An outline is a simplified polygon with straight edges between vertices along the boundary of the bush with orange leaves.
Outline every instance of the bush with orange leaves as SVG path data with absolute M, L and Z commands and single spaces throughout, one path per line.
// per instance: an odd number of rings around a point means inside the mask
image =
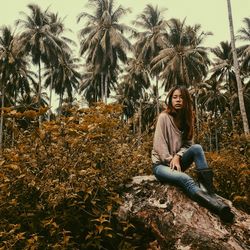
M 79 110 L 75 106 L 68 110 L 67 117 L 63 116 L 56 121 L 44 122 L 40 128 L 35 127 L 26 131 L 19 132 L 15 142 L 15 148 L 5 149 L 0 162 L 0 174 L 1 178 L 0 199 L 0 249 L 97 249 L 101 248 L 116 249 L 117 245 L 130 239 L 133 226 L 127 221 L 117 223 L 115 215 L 117 206 L 122 202 L 119 194 L 124 184 L 134 175 L 151 172 L 150 151 L 145 152 L 145 146 L 139 146 L 134 134 L 131 134 L 127 126 L 121 118 L 122 107 L 118 105 L 109 105 L 99 104 L 93 107 Z
M 152 134 L 145 135 L 141 144 L 122 119 L 122 107 L 118 105 L 110 105 L 98 104 L 92 108 L 80 109 L 71 106 L 67 111 L 67 117 L 63 116 L 54 121 L 42 123 L 40 128 L 30 125 L 27 130 L 20 130 L 15 135 L 16 140 L 14 148 L 5 149 L 0 160 L 0 249 L 135 249 L 137 245 L 146 250 L 147 239 L 143 232 L 138 232 L 129 221 L 118 222 L 116 218 L 116 210 L 122 201 L 120 194 L 123 190 L 124 184 L 133 176 L 143 174 L 152 174 L 150 154 L 152 146 Z M 218 153 L 207 153 L 207 158 L 215 173 L 215 185 L 220 195 L 233 200 L 235 205 L 249 212 L 249 162 L 249 138 L 237 137 L 227 142 L 227 149 L 223 149 Z M 31 113 L 26 112 L 30 119 Z
M 220 195 L 233 201 L 233 204 L 238 208 L 250 213 L 250 191 L 249 187 L 250 179 L 250 137 L 243 135 L 236 135 L 226 141 L 227 146 L 223 148 L 220 152 L 213 152 L 207 153 L 207 158 L 210 165 L 213 168 L 215 176 L 215 185 Z

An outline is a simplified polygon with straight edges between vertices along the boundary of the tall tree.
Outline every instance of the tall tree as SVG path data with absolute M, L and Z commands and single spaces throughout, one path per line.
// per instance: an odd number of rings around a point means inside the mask
M 117 68 L 118 60 L 125 62 L 127 59 L 127 52 L 131 47 L 129 40 L 124 36 L 124 32 L 132 30 L 129 26 L 119 23 L 120 18 L 128 13 L 128 9 L 123 8 L 121 5 L 116 9 L 114 9 L 114 0 L 89 0 L 89 4 L 94 10 L 94 14 L 90 14 L 86 12 L 80 13 L 77 19 L 78 23 L 81 19 L 86 18 L 87 20 L 86 26 L 80 30 L 81 45 L 80 52 L 81 55 L 87 54 L 86 63 L 94 65 L 96 73 L 101 74 L 102 78 L 103 93 L 105 102 L 107 102 L 107 98 L 109 93 L 109 88 L 108 75 Z
M 150 4 L 148 4 L 140 15 L 139 14 L 134 22 L 136 26 L 143 30 L 143 31 L 135 33 L 135 38 L 137 38 L 135 45 L 136 56 L 144 61 L 145 65 L 149 67 L 152 59 L 157 56 L 160 50 L 164 47 L 166 42 L 164 34 L 166 33 L 167 23 L 163 18 L 163 14 L 167 9 L 158 10 L 158 6 L 154 7 Z M 156 72 L 152 72 L 156 79 L 156 84 L 155 88 L 156 92 L 157 116 L 159 113 L 159 89 L 158 85 L 159 79 L 159 71 L 154 71 Z
M 22 46 L 20 46 L 19 37 L 15 36 L 9 27 L 3 26 L 0 30 L 1 31 L 0 42 L 0 78 L 1 100 L 1 107 L 3 108 L 5 104 L 5 97 L 8 96 L 8 100 L 9 104 L 16 104 L 17 95 L 19 89 L 29 91 L 29 86 L 27 86 L 27 81 L 25 80 L 27 76 L 27 71 L 26 69 L 27 63 L 24 58 L 24 51 L 22 50 Z M 3 138 L 3 109 L 1 110 L 0 129 L 0 151 L 2 150 Z
M 209 78 L 211 79 L 207 80 L 206 84 L 203 84 L 203 88 L 205 91 L 201 97 L 200 95 L 200 101 L 202 104 L 206 109 L 206 111 L 211 111 L 212 113 L 212 117 L 214 121 L 215 126 L 214 130 L 215 136 L 215 147 L 217 151 L 219 150 L 218 131 L 218 121 L 217 123 L 218 116 L 225 112 L 228 103 L 228 99 L 226 94 L 225 87 L 221 82 L 217 81 L 216 78 Z
M 242 67 L 242 72 L 247 74 L 248 77 L 250 74 L 250 18 L 244 18 L 244 20 L 243 21 L 246 27 L 244 27 L 239 30 L 239 34 L 238 38 L 243 41 L 246 42 L 247 42 L 247 44 L 240 47 L 240 50 L 242 58 L 242 62 L 241 69 Z
M 125 106 L 125 113 L 131 117 L 135 115 L 137 110 L 139 125 L 139 130 L 138 128 L 139 133 L 138 137 L 139 144 L 141 139 L 142 121 L 142 101 L 145 90 L 150 87 L 150 81 L 149 72 L 145 65 L 143 61 L 136 58 L 130 58 L 127 65 L 126 69 L 126 73 L 123 77 L 122 82 L 123 88 L 123 95 L 120 99 L 121 103 Z
M 233 22 L 231 5 L 231 1 L 229 0 L 227 0 L 228 11 L 229 27 L 230 31 L 232 48 L 234 63 L 235 70 L 237 83 L 238 93 L 239 102 L 240 110 L 242 118 L 243 126 L 245 135 L 249 134 L 249 129 L 246 112 L 244 101 L 242 83 L 240 77 L 239 67 L 238 62 L 235 44 L 234 29 Z
M 181 22 L 180 20 L 176 19 L 171 19 L 169 22 L 170 31 L 167 35 L 167 42 L 166 46 L 152 61 L 152 69 L 154 70 L 162 67 L 161 77 L 163 80 L 163 85 L 165 86 L 165 90 L 167 90 L 172 86 L 179 84 L 182 84 L 188 86 L 201 81 L 203 77 L 207 75 L 209 62 L 207 50 L 198 43 L 195 42 L 198 40 L 193 38 L 194 33 L 190 34 L 190 27 L 185 26 L 185 20 Z
M 48 59 L 45 63 L 47 68 L 48 68 L 45 74 L 48 78 L 49 77 L 50 81 L 45 80 L 45 87 L 49 87 L 49 105 L 50 109 L 48 115 L 48 120 L 50 120 L 50 117 L 52 113 L 51 107 L 52 101 L 52 91 L 55 87 L 55 85 L 53 81 L 53 72 L 59 63 L 59 58 L 65 53 L 72 54 L 73 52 L 70 46 L 71 45 L 76 46 L 75 42 L 69 38 L 65 37 L 63 33 L 67 30 L 65 27 L 64 23 L 64 19 L 60 18 L 57 14 L 50 12 L 48 14 L 48 20 L 51 32 L 58 40 L 57 41 L 61 48 L 61 53 L 60 51 L 59 55 L 57 50 L 51 50 L 51 52 L 53 52 L 48 54 Z
M 83 95 L 87 101 L 90 106 L 94 103 L 102 100 L 102 76 L 100 73 L 96 73 L 95 69 L 93 65 L 88 65 L 84 70 L 84 72 L 82 76 L 82 80 L 79 89 L 79 94 L 83 93 Z M 117 70 L 113 70 L 108 74 L 107 79 L 108 82 L 110 87 L 114 89 L 117 81 L 118 72 Z
M 165 87 L 165 91 L 167 91 L 173 86 L 180 84 L 187 86 L 195 86 L 197 93 L 197 83 L 201 82 L 206 76 L 208 72 L 208 66 L 210 62 L 208 55 L 207 49 L 201 46 L 201 43 L 206 36 L 212 34 L 210 33 L 200 32 L 201 25 L 189 26 L 185 26 L 185 18 L 182 22 L 178 19 L 171 19 L 169 22 L 169 31 L 166 35 L 167 41 L 165 48 L 161 50 L 157 56 L 152 60 L 152 71 L 161 69 L 161 74 L 160 76 L 163 80 L 163 86 Z M 198 105 L 197 104 L 197 96 L 195 93 L 195 104 L 196 114 L 197 130 L 199 130 Z
M 59 96 L 59 106 L 58 110 L 60 115 L 64 95 L 66 91 L 69 102 L 72 102 L 74 98 L 73 97 L 73 90 L 78 90 L 79 85 L 81 77 L 81 75 L 78 71 L 79 65 L 79 59 L 77 58 L 72 57 L 72 55 L 67 53 L 64 53 L 63 55 L 59 57 L 59 61 L 56 68 L 53 70 L 53 74 L 48 76 L 49 77 L 45 80 L 47 81 L 46 85 L 50 83 L 50 77 L 53 77 L 53 81 L 55 85 L 55 91 Z
M 21 13 L 24 17 L 24 19 L 19 19 L 17 22 L 18 26 L 20 24 L 23 31 L 21 34 L 21 41 L 25 47 L 28 53 L 29 51 L 32 58 L 32 62 L 36 65 L 38 65 L 38 87 L 39 85 L 38 94 L 38 103 L 40 104 L 42 86 L 41 81 L 41 62 L 48 62 L 52 57 L 49 55 L 55 55 L 61 51 L 60 43 L 60 39 L 58 38 L 52 33 L 48 16 L 48 8 L 43 12 L 38 5 L 30 4 L 26 7 L 28 7 L 31 12 L 30 16 L 23 12 Z
M 230 99 L 229 100 L 232 127 L 234 130 L 234 119 L 232 102 L 230 97 L 234 96 L 234 95 L 237 91 L 237 85 L 236 80 L 235 69 L 233 66 L 233 59 L 232 48 L 231 44 L 226 41 L 227 42 L 222 42 L 219 44 L 221 45 L 211 49 L 211 52 L 216 56 L 213 60 L 211 71 L 211 79 L 213 79 L 217 81 L 218 82 L 224 82 L 227 89 L 227 92 Z

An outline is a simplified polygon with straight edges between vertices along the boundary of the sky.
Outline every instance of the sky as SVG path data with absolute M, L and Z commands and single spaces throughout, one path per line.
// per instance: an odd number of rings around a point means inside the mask
M 210 47 L 217 47 L 221 41 L 230 40 L 230 36 L 228 24 L 227 7 L 227 0 L 150 0 L 128 0 L 124 1 L 120 0 L 115 0 L 115 6 L 122 5 L 123 7 L 131 9 L 131 13 L 122 20 L 122 22 L 131 25 L 131 21 L 144 9 L 147 4 L 158 5 L 159 8 L 167 8 L 165 15 L 166 19 L 174 18 L 178 18 L 182 20 L 186 17 L 186 24 L 190 25 L 197 24 L 201 24 L 202 30 L 206 32 L 211 31 L 214 36 L 208 36 L 203 45 Z M 65 18 L 65 26 L 73 31 L 73 34 L 69 34 L 73 39 L 77 40 L 77 33 L 80 29 L 83 22 L 76 24 L 76 16 L 83 11 L 92 12 L 86 5 L 88 0 L 73 0 L 69 1 L 63 0 L 10 0 L 0 0 L 0 26 L 7 25 L 14 27 L 14 21 L 17 19 L 22 17 L 20 12 L 30 13 L 26 5 L 33 3 L 39 5 L 44 10 L 48 7 L 53 12 L 58 13 L 61 18 Z M 242 27 L 244 27 L 242 20 L 246 17 L 250 17 L 250 0 L 231 0 L 235 34 Z
M 213 48 L 220 45 L 218 44 L 222 41 L 230 41 L 230 37 L 228 21 L 227 4 L 227 0 L 143 0 L 128 0 L 124 1 L 120 0 L 115 0 L 115 7 L 121 5 L 126 8 L 130 8 L 131 13 L 121 20 L 124 23 L 131 25 L 132 20 L 134 20 L 138 14 L 140 14 L 146 6 L 148 4 L 155 6 L 157 5 L 159 9 L 166 9 L 164 16 L 167 20 L 171 18 L 178 18 L 182 21 L 186 17 L 186 24 L 189 25 L 200 24 L 203 32 L 212 32 L 214 36 L 208 36 L 202 45 Z M 86 6 L 88 2 L 87 0 L 26 0 L 0 0 L 0 26 L 4 25 L 11 26 L 14 31 L 15 27 L 14 24 L 17 19 L 24 17 L 19 12 L 30 14 L 27 4 L 37 4 L 43 11 L 49 7 L 50 12 L 58 13 L 60 18 L 65 18 L 64 24 L 66 28 L 70 29 L 74 32 L 72 33 L 65 34 L 79 45 L 77 34 L 83 25 L 83 21 L 77 24 L 76 17 L 83 11 L 92 13 L 90 8 Z M 240 28 L 244 27 L 243 20 L 246 17 L 250 18 L 250 0 L 231 0 L 235 35 Z M 76 56 L 80 56 L 78 46 L 75 50 Z M 241 42 L 237 41 L 235 46 L 243 44 Z

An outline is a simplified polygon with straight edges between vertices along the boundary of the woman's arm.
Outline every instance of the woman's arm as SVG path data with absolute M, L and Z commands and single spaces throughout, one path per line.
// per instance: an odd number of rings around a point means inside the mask
M 169 120 L 168 116 L 164 113 L 161 113 L 158 118 L 155 131 L 153 143 L 153 147 L 154 151 L 158 154 L 162 163 L 166 163 L 169 164 L 173 157 L 169 152 L 168 143 L 169 139 L 167 133 L 167 129 L 169 126 L 170 121 Z
M 186 151 L 193 143 L 193 141 L 191 140 L 186 140 L 183 144 L 179 151 L 176 153 L 179 157 L 182 157 L 183 155 Z

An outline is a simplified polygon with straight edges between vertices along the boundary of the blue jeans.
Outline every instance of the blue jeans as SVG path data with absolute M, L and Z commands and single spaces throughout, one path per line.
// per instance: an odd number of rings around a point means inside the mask
M 200 190 L 200 189 L 197 183 L 188 175 L 186 173 L 170 169 L 170 167 L 165 165 L 159 164 L 160 165 L 155 165 L 153 169 L 153 172 L 157 179 L 163 182 L 167 182 L 181 187 L 186 193 L 192 197 L 193 197 L 196 192 Z M 208 168 L 208 166 L 203 149 L 202 148 L 199 144 L 195 144 L 188 148 L 187 150 L 183 155 L 181 159 L 181 165 L 182 171 L 184 171 L 194 162 L 197 170 L 202 169 Z

